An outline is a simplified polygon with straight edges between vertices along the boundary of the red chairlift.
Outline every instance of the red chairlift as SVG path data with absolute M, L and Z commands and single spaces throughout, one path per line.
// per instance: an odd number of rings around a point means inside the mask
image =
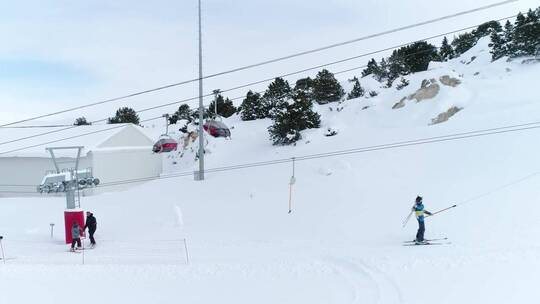
M 223 122 L 215 120 L 209 120 L 203 125 L 203 129 L 211 135 L 211 136 L 216 137 L 224 137 L 226 138 L 231 136 L 231 133 L 229 129 Z
M 169 118 L 169 114 L 163 114 L 164 119 L 165 117 L 166 133 L 161 135 L 157 142 L 153 145 L 152 151 L 155 153 L 165 153 L 173 151 L 176 151 L 178 146 L 178 142 L 168 135 Z
M 169 135 L 163 134 L 154 145 L 152 151 L 155 153 L 165 153 L 177 150 L 178 145 L 177 141 L 170 137 Z

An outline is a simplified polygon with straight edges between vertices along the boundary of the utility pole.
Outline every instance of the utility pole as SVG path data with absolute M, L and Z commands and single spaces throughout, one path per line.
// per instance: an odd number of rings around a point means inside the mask
M 164 134 L 168 135 L 169 122 L 169 118 L 170 118 L 169 114 L 164 114 L 161 116 L 165 118 L 166 126 L 166 133 Z
M 199 34 L 199 132 L 199 150 L 198 154 L 199 158 L 199 171 L 196 175 L 196 180 L 200 181 L 204 180 L 204 138 L 203 121 L 204 117 L 203 94 L 203 81 L 202 58 L 202 31 L 201 4 L 201 0 L 198 0 Z
M 218 96 L 221 92 L 221 90 L 220 89 L 217 89 L 213 90 L 214 97 L 214 101 L 215 105 L 214 106 L 215 114 L 215 118 L 217 118 L 218 114 L 217 115 L 218 100 Z

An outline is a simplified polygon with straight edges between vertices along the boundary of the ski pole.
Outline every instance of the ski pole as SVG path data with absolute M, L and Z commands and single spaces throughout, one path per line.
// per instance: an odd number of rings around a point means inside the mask
M 406 218 L 404 220 L 402 224 L 403 229 L 407 224 L 413 213 L 413 211 L 410 211 L 410 212 Z
M 82 263 L 84 266 L 85 262 L 85 237 L 81 237 L 82 247 Z
M 51 239 L 54 239 L 54 228 L 55 224 L 54 223 L 50 223 L 51 231 Z
M 7 263 L 5 262 L 5 258 L 3 246 L 2 242 L 3 238 L 3 236 L 0 236 L 0 249 L 1 251 L 3 264 Z
M 190 261 L 189 263 L 189 253 L 188 251 L 187 242 L 186 238 L 183 239 L 185 251 L 186 257 L 186 262 L 189 266 Z
M 296 181 L 295 174 L 295 159 L 293 156 L 292 161 L 293 162 L 292 175 L 290 180 L 289 195 L 289 208 L 288 212 L 289 214 L 292 213 L 292 188 Z
M 439 213 L 441 213 L 450 209 L 457 207 L 457 205 L 453 205 L 453 206 L 448 207 L 444 209 L 437 211 L 431 214 L 430 216 L 433 216 Z

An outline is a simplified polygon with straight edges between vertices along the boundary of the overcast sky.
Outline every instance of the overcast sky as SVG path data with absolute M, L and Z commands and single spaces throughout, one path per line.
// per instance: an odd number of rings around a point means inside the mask
M 198 69 L 197 44 L 197 0 L 156 0 L 152 1 L 118 0 L 69 1 L 65 0 L 32 0 L 10 1 L 0 0 L 0 123 L 109 98 L 197 77 Z M 387 30 L 501 1 L 497 0 L 455 1 L 385 0 L 275 0 L 269 1 L 247 0 L 203 0 L 203 13 L 204 73 L 209 74 Z M 492 9 L 315 54 L 205 81 L 205 94 L 217 88 L 223 89 L 391 46 L 508 16 L 540 6 L 539 0 L 523 0 Z M 53 118 L 54 121 L 72 121 L 74 117 L 83 116 L 96 120 L 111 116 L 118 107 L 127 105 L 137 109 L 197 96 L 196 83 L 120 102 L 84 110 Z M 330 67 L 331 72 L 364 65 L 369 58 L 361 58 L 354 61 Z M 163 110 L 141 114 L 143 119 L 174 110 L 178 106 L 172 106 Z M 229 98 L 246 94 L 244 89 L 228 93 Z M 341 77 L 361 74 L 359 70 Z M 253 90 L 262 90 L 266 86 L 258 85 Z M 299 76 L 288 78 L 292 84 Z

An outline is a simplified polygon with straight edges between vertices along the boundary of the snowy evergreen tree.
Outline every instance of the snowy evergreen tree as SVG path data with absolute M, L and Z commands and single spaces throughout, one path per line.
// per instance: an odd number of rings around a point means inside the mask
M 122 107 L 117 110 L 115 116 L 108 119 L 108 123 L 110 124 L 127 123 L 131 123 L 137 125 L 139 124 L 140 120 L 136 112 L 136 111 L 131 108 L 127 107 Z
M 320 115 L 312 110 L 313 105 L 304 92 L 296 92 L 291 101 L 286 103 L 287 104 L 286 108 L 276 114 L 273 125 L 268 128 L 269 133 L 274 145 L 289 145 L 301 139 L 301 131 L 307 129 L 320 127 Z
M 246 97 L 243 101 L 241 107 L 241 118 L 243 121 L 247 121 L 265 118 L 265 110 L 259 93 L 254 93 L 250 90 L 247 94 Z
M 393 81 L 402 75 L 406 75 L 410 73 L 410 68 L 406 65 L 404 54 L 400 53 L 400 49 L 398 50 L 394 50 L 391 56 L 389 57 L 387 67 L 387 72 L 385 77 L 387 81 L 386 86 L 388 88 L 392 87 Z M 384 63 L 380 66 L 384 65 Z
M 443 39 L 442 44 L 439 50 L 439 56 L 442 61 L 447 61 L 451 59 L 455 58 L 455 54 L 454 50 L 450 44 L 449 45 L 448 40 L 446 36 Z
M 210 117 L 214 117 L 215 116 L 216 108 L 215 108 L 217 103 L 217 115 L 221 116 L 226 118 L 231 116 L 236 113 L 236 109 L 234 106 L 232 101 L 228 98 L 224 98 L 221 94 L 217 93 L 214 99 L 210 104 L 208 109 L 208 113 Z
M 396 89 L 399 90 L 400 90 L 409 85 L 410 82 L 406 79 L 402 77 L 400 83 L 396 85 Z
M 511 55 L 515 53 L 514 40 L 513 42 L 514 32 L 514 28 L 513 24 L 509 21 L 507 21 L 504 27 L 503 35 L 502 38 L 504 42 L 503 47 L 505 56 L 513 56 Z
M 385 58 L 382 58 L 380 63 L 379 66 L 379 70 L 374 73 L 375 79 L 380 82 L 388 78 L 388 64 Z
M 440 59 L 436 47 L 426 42 L 416 42 L 407 46 L 405 46 L 393 51 L 392 55 L 387 60 L 381 60 L 380 68 L 381 72 L 377 78 L 379 81 L 386 80 L 387 82 L 386 86 L 391 88 L 393 81 L 401 76 L 427 70 L 429 62 Z
M 332 73 L 325 69 L 319 72 L 313 82 L 313 96 L 315 100 L 320 104 L 326 104 L 324 103 L 339 101 L 345 94 L 345 93 L 341 85 L 337 80 Z
M 364 88 L 361 85 L 358 78 L 357 77 L 353 77 L 355 78 L 349 80 L 349 82 L 354 83 L 353 88 L 347 97 L 348 100 L 358 98 L 364 96 L 365 92 Z
M 313 100 L 313 94 L 314 80 L 309 77 L 308 77 L 297 80 L 294 89 L 295 93 L 300 92 L 301 92 L 305 93 L 308 98 L 308 99 Z
M 376 91 L 370 91 L 369 94 L 370 97 L 374 97 L 378 96 L 379 93 Z
M 471 49 L 477 42 L 477 38 L 471 33 L 463 33 L 465 34 L 461 34 L 452 41 L 452 45 L 454 49 L 456 56 L 457 57 Z
M 87 121 L 88 120 L 84 117 L 80 117 L 76 119 L 73 125 L 75 126 L 90 125 L 91 125 L 91 123 Z
M 498 33 L 502 31 L 502 27 L 498 21 L 490 21 L 482 24 L 475 29 L 472 33 L 476 38 L 476 40 L 486 36 L 490 36 L 493 32 Z
M 176 124 L 178 120 L 187 120 L 188 122 L 192 122 L 193 120 L 193 116 L 194 114 L 190 108 L 188 104 L 183 104 L 179 106 L 178 110 L 169 117 L 169 123 L 172 124 Z
M 435 46 L 424 41 L 416 42 L 407 46 L 403 47 L 399 49 L 390 57 L 389 61 L 398 60 L 402 62 L 404 73 L 400 73 L 400 75 L 405 75 L 409 73 L 414 73 L 427 70 L 428 66 L 430 62 L 439 59 L 439 55 Z
M 264 111 L 264 117 L 269 118 L 274 118 L 276 114 L 280 112 L 287 107 L 287 101 L 291 98 L 292 90 L 288 82 L 282 78 L 278 77 L 269 85 L 262 98 L 262 100 Z
M 522 56 L 530 56 L 536 54 L 537 50 L 540 46 L 540 16 L 537 15 L 535 11 L 529 10 L 526 16 L 520 13 L 516 18 L 516 21 L 513 34 L 513 51 L 511 55 L 515 57 Z
M 491 54 L 492 54 L 492 58 L 493 60 L 497 60 L 507 55 L 506 43 L 502 34 L 495 32 L 493 32 L 490 37 L 491 39 L 490 47 L 492 47 Z
M 362 71 L 362 77 L 365 77 L 369 75 L 376 75 L 380 73 L 380 68 L 378 64 L 373 57 L 368 63 L 366 68 Z

